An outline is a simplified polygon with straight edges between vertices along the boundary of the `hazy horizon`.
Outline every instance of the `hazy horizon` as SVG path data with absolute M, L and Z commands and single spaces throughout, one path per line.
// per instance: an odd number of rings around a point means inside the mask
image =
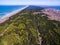
M 41 5 L 54 6 L 60 6 L 60 0 L 0 0 L 0 5 Z

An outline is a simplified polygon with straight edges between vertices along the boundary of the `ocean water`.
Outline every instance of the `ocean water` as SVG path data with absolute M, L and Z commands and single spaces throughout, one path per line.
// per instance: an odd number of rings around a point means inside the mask
M 46 8 L 50 8 L 58 10 L 60 10 L 60 6 L 42 6 L 40 7 Z
M 25 5 L 17 5 L 15 6 L 0 6 L 0 18 L 7 14 L 19 9 L 25 7 Z

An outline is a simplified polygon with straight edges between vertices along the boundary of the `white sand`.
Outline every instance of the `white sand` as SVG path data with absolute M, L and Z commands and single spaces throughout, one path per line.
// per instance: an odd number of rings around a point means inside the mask
M 28 7 L 28 6 L 21 8 L 10 13 L 4 16 L 0 19 L 0 23 L 2 23 L 9 19 L 9 17 L 10 17 L 20 12 Z

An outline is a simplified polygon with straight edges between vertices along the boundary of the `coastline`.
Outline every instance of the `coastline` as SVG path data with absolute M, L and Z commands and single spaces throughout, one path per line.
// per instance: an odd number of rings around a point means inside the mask
M 19 9 L 11 12 L 12 13 L 7 14 L 1 18 L 0 19 L 0 23 L 2 23 L 9 19 L 9 17 L 13 16 L 13 15 L 17 14 L 28 7 L 30 6 L 26 6 L 24 7 Z

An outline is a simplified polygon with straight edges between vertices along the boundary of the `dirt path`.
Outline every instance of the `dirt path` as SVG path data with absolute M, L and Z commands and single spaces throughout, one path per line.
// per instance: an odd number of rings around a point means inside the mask
M 39 43 L 37 44 L 42 45 L 42 37 L 40 37 L 40 34 L 38 30 L 37 29 L 38 35 L 38 37 Z

